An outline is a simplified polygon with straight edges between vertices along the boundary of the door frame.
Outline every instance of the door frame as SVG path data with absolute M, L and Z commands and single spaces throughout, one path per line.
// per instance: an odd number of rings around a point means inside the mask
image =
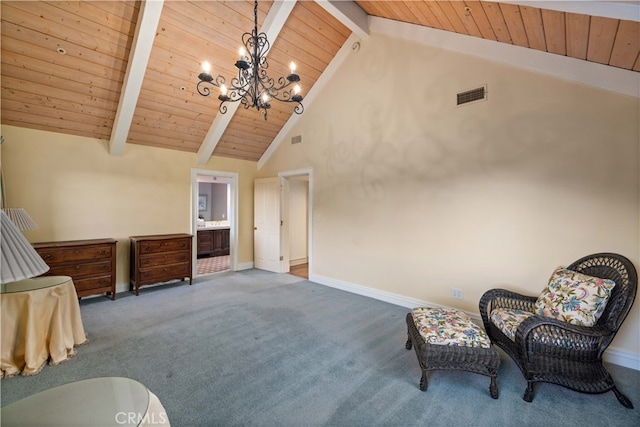
M 309 278 L 313 270 L 313 193 L 313 168 L 304 168 L 301 169 L 279 172 L 278 176 L 280 180 L 281 188 L 286 189 L 281 200 L 281 216 L 285 222 L 289 222 L 288 211 L 285 207 L 288 207 L 288 185 L 284 182 L 294 177 L 304 176 L 308 177 L 307 221 L 307 250 Z M 281 249 L 286 239 L 289 239 L 288 231 L 289 227 L 281 227 Z M 290 262 L 289 255 L 290 251 L 286 251 L 286 256 L 282 263 L 286 263 L 286 270 L 282 271 L 289 271 L 288 267 Z
M 231 179 L 228 192 L 229 208 L 230 242 L 230 271 L 237 271 L 238 235 L 238 173 L 232 172 L 193 168 L 191 170 L 191 198 L 190 221 L 190 228 L 194 237 L 192 244 L 192 273 L 193 277 L 197 277 L 197 230 L 198 198 L 199 190 L 197 180 L 198 176 L 221 177 Z

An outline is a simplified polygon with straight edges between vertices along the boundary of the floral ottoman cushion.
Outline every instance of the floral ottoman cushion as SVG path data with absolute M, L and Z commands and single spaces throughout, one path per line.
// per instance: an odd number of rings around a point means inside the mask
M 480 327 L 476 325 L 466 313 L 460 310 L 454 309 L 419 307 L 412 310 L 412 315 L 416 328 L 425 342 L 431 344 L 472 347 L 487 348 L 491 347 L 491 343 L 487 335 Z

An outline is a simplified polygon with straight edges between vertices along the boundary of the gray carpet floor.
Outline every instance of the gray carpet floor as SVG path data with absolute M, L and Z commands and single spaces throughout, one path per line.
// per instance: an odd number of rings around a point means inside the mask
M 12 377 L 0 381 L 2 407 L 42 390 L 83 379 L 107 376 L 129 377 L 141 382 L 159 397 L 173 426 L 539 426 L 640 426 L 640 371 L 607 364 L 620 389 L 637 407 L 630 411 L 619 404 L 612 392 L 598 395 L 581 394 L 552 384 L 539 384 L 532 404 L 521 400 L 526 383 L 514 363 L 502 352 L 498 378 L 499 400 L 489 398 L 489 378 L 471 373 L 438 371 L 430 373 L 428 391 L 419 391 L 420 370 L 414 351 L 405 350 L 407 309 L 313 283 L 291 275 L 251 270 L 213 275 L 190 286 L 182 282 L 141 289 L 139 297 L 123 292 L 114 302 L 104 297 L 81 300 L 81 312 L 90 343 L 79 348 L 76 356 L 60 366 L 46 366 L 40 374 L 30 377 Z

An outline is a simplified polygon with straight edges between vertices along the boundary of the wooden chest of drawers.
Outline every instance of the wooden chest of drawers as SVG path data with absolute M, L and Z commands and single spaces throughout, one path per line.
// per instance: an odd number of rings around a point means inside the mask
M 116 298 L 115 286 L 116 280 L 116 239 L 93 239 L 91 240 L 83 240 L 35 243 L 32 245 L 51 269 L 43 275 L 52 276 L 70 276 L 73 280 L 78 297 L 104 293 L 110 294 L 112 301 Z
M 176 279 L 183 280 L 188 277 L 190 285 L 192 281 L 192 234 L 169 234 L 164 235 L 134 236 L 130 237 L 131 245 L 130 259 L 131 263 L 130 274 L 130 290 L 135 289 L 135 293 L 139 296 L 139 290 L 141 286 L 165 282 Z

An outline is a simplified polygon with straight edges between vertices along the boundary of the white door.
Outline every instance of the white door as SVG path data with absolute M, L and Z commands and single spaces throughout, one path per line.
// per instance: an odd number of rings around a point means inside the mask
M 263 178 L 254 180 L 254 268 L 280 273 L 282 272 L 280 234 L 281 224 L 280 206 L 281 202 L 281 186 L 279 178 Z

